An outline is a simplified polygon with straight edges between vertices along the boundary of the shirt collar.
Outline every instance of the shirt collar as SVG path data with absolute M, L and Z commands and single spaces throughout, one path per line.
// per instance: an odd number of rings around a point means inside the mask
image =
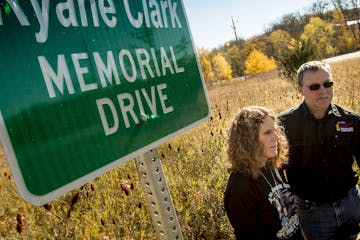
M 328 115 L 332 114 L 336 116 L 336 117 L 340 117 L 342 116 L 340 112 L 335 104 L 331 103 L 329 108 Z
M 333 115 L 337 117 L 341 117 L 342 116 L 339 110 L 338 111 L 338 107 L 333 103 L 330 103 L 328 110 L 327 116 Z M 313 116 L 310 111 L 308 107 L 305 103 L 305 101 L 300 105 L 302 105 L 303 113 L 304 111 L 304 116 Z

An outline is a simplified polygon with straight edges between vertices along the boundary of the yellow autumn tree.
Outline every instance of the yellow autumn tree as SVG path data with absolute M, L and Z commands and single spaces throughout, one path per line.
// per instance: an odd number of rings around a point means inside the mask
M 212 61 L 213 70 L 215 75 L 215 77 L 219 80 L 224 80 L 231 79 L 232 77 L 232 70 L 230 65 L 226 60 L 221 53 L 217 53 L 213 56 Z
M 261 52 L 266 52 L 267 45 L 267 41 L 264 40 L 264 38 L 258 37 L 253 37 L 244 42 L 244 46 L 243 53 L 245 59 L 248 57 L 253 50 L 254 49 L 256 49 Z
M 210 53 L 204 48 L 199 48 L 201 49 L 198 49 L 199 56 L 199 60 L 202 72 L 205 82 L 209 83 L 209 82 L 213 81 L 215 76 L 213 71 L 212 69 Z
M 274 54 L 276 58 L 280 57 L 283 53 L 283 52 L 287 47 L 290 43 L 292 38 L 291 38 L 290 34 L 286 31 L 280 29 L 275 31 L 274 31 L 270 34 L 269 39 L 269 40 L 273 46 L 274 50 Z
M 245 59 L 246 72 L 247 74 L 251 74 L 265 72 L 270 71 L 276 69 L 277 66 L 274 59 L 268 57 L 260 51 L 256 50 L 258 49 L 253 49 L 246 60 Z
M 316 17 L 310 19 L 309 23 L 304 27 L 304 31 L 301 36 L 301 39 L 305 41 L 306 44 L 313 45 L 315 48 L 316 53 L 316 57 L 320 59 L 333 55 L 336 49 L 333 46 L 333 39 L 335 32 L 334 27 L 332 23 L 328 23 L 320 18 Z
M 357 50 L 356 49 L 356 41 L 353 37 L 346 24 L 346 20 L 345 20 L 344 16 L 340 10 L 335 10 L 332 15 L 333 17 L 332 23 L 333 23 L 335 31 L 334 38 L 335 44 L 338 51 L 338 54 L 341 54 L 353 51 Z

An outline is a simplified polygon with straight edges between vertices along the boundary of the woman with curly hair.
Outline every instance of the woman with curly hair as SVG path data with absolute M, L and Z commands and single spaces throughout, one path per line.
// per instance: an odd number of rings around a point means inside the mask
M 287 163 L 288 143 L 282 128 L 278 124 L 278 120 L 274 112 L 263 107 L 255 106 L 251 106 L 242 109 L 235 115 L 228 132 L 227 144 L 228 168 L 230 175 L 225 193 L 224 200 L 225 209 L 237 239 L 302 239 L 299 229 L 297 216 L 293 208 L 293 197 L 290 191 L 290 187 L 285 181 L 285 177 L 278 169 Z

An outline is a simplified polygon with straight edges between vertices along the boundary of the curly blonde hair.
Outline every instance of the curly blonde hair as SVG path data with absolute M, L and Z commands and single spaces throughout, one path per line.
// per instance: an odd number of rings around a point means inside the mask
M 278 143 L 278 155 L 275 157 L 268 160 L 268 164 L 273 167 L 280 168 L 283 164 L 287 163 L 288 149 L 288 143 L 284 133 L 284 129 L 278 124 L 278 120 L 275 114 L 272 110 L 263 107 L 255 106 L 248 106 L 240 110 L 235 116 L 228 131 L 227 146 L 226 152 L 228 157 L 227 160 L 229 171 L 238 171 L 250 176 L 255 180 L 260 174 L 264 159 L 263 147 L 259 140 L 259 132 L 261 124 L 262 124 L 267 116 L 273 119 L 275 123 L 275 127 L 279 138 Z

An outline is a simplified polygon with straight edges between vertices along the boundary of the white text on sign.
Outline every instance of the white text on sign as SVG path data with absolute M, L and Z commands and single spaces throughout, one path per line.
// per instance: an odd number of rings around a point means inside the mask
M 100 27 L 101 23 L 105 24 L 108 28 L 115 28 L 117 25 L 117 12 L 113 0 L 67 0 L 56 5 L 56 16 L 59 23 L 64 27 Z M 152 27 L 157 28 L 182 28 L 181 24 L 177 14 L 177 3 L 175 3 L 170 0 L 159 1 L 151 0 L 142 0 L 142 11 L 134 13 L 130 10 L 130 5 L 134 1 L 123 0 L 123 3 L 127 17 L 132 26 L 136 28 L 140 28 L 144 25 L 148 28 Z M 42 4 L 40 7 L 38 0 L 30 0 L 34 13 L 38 22 L 33 24 L 38 24 L 40 28 L 39 30 L 35 35 L 36 41 L 40 43 L 46 42 L 48 38 L 49 28 L 49 21 L 50 11 L 49 4 L 50 0 L 42 0 Z M 20 4 L 19 4 L 14 0 L 5 0 L 9 5 L 16 16 L 21 26 L 29 26 L 31 25 Z M 6 24 L 6 19 L 4 20 L 2 15 L 2 11 L 0 11 L 0 26 Z M 86 4 L 90 4 L 90 10 L 91 16 L 88 16 L 86 12 Z

